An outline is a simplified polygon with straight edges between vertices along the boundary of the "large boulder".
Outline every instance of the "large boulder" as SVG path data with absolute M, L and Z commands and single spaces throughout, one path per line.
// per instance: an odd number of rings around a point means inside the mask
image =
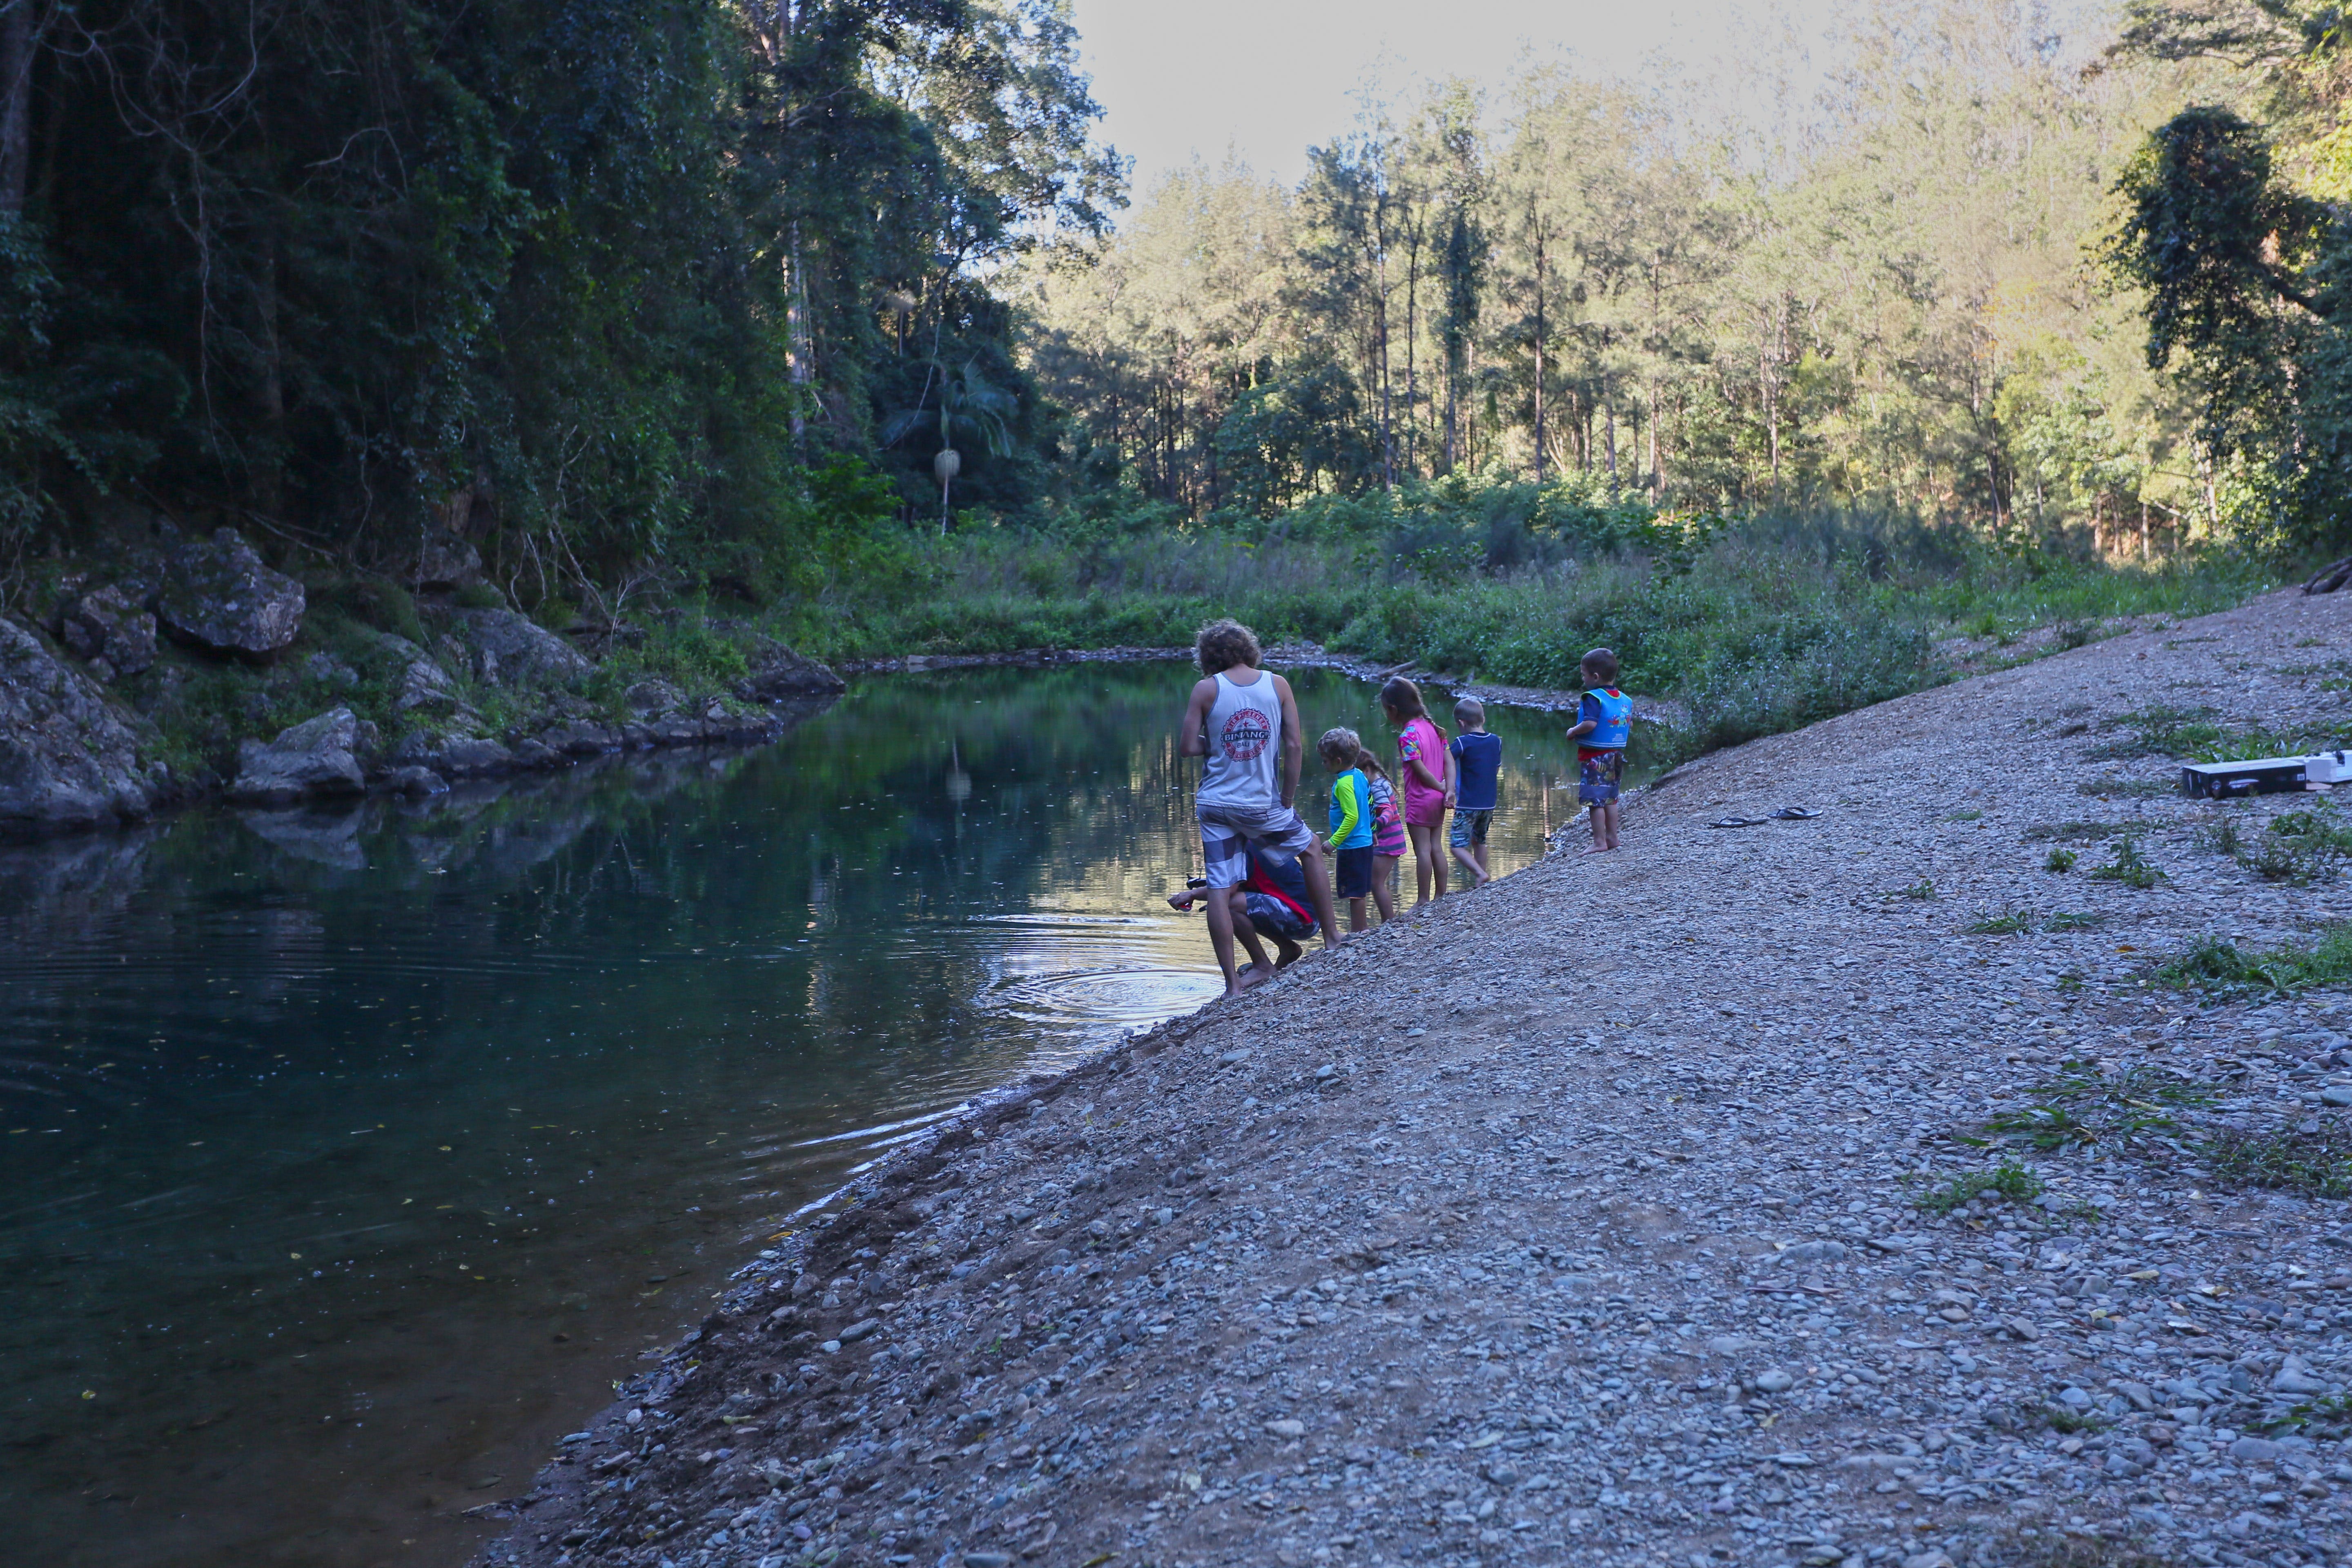
M 249 739 L 240 743 L 238 772 L 231 794 L 247 801 L 289 802 L 314 795 L 359 793 L 364 786 L 363 773 L 358 756 L 361 725 L 350 709 L 339 707 L 284 731 L 268 743 Z
M 845 681 L 828 667 L 803 657 L 781 643 L 765 639 L 752 658 L 751 674 L 737 685 L 738 694 L 750 700 L 768 700 L 838 695 L 845 689 Z
M 402 738 L 392 749 L 386 762 L 395 770 L 410 767 L 426 768 L 447 779 L 483 777 L 512 771 L 516 762 L 513 752 L 495 740 L 462 732 L 439 733 L 421 729 Z
M 102 680 L 134 675 L 152 668 L 157 652 L 156 617 L 120 586 L 108 585 L 77 598 L 65 611 L 59 621 L 60 638 L 74 654 L 90 663 L 93 670 Z
M 180 640 L 209 652 L 264 658 L 290 644 L 299 633 L 307 601 L 301 584 L 266 566 L 252 547 L 234 531 L 224 527 L 207 540 L 189 542 L 175 555 L 157 597 L 156 613 L 164 629 Z
M 94 682 L 52 654 L 32 632 L 0 616 L 0 833 L 26 835 L 145 816 L 153 803 L 153 786 L 138 756 L 136 735 Z
M 386 665 L 397 673 L 398 688 L 394 699 L 394 712 L 404 714 L 418 710 L 455 710 L 462 708 L 462 700 L 445 668 L 415 643 L 392 632 L 371 631 L 364 634 Z
M 483 564 L 479 552 L 472 543 L 451 533 L 438 531 L 425 534 L 413 566 L 412 580 L 417 588 L 428 590 L 448 590 L 465 587 L 483 580 Z
M 565 685 L 585 677 L 593 668 L 590 660 L 561 637 L 536 625 L 526 616 L 508 608 L 456 611 L 458 636 L 472 656 L 477 678 L 490 685 L 550 686 Z

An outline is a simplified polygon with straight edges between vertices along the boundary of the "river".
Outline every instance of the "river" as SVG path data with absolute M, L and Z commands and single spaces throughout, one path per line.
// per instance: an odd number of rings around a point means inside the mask
M 1188 673 L 1166 665 L 874 677 L 771 748 L 620 760 L 420 803 L 378 799 L 336 813 L 199 811 L 123 834 L 0 851 L 0 1492 L 22 1562 L 89 1568 L 453 1565 L 494 1526 L 464 1511 L 513 1493 L 646 1351 L 675 1340 L 783 1217 L 977 1090 L 1068 1061 L 1217 993 L 1203 929 L 1159 901 L 1197 868 L 1187 764 L 1170 741 Z M 1493 851 L 1498 871 L 1527 863 L 1574 795 L 1560 717 L 1497 710 L 1507 767 Z M 1391 755 L 1369 684 L 1312 670 L 1296 677 L 1308 733 L 1346 721 Z

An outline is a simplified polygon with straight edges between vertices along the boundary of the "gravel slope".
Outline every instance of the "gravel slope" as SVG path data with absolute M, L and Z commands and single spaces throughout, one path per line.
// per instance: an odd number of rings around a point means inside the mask
M 1066 1078 L 1011 1089 L 868 1179 L 846 1205 L 761 1253 L 713 1318 L 552 1464 L 482 1563 L 717 1565 L 1496 1563 L 1885 1563 L 2352 1562 L 2352 1456 L 2321 1426 L 2265 1424 L 2352 1381 L 2352 1238 L 2341 1203 L 2217 1187 L 2192 1155 L 2160 1142 L 2022 1155 L 2048 1193 L 1932 1215 L 1916 1198 L 2003 1156 L 1960 1141 L 2077 1058 L 2134 1082 L 2211 1085 L 2169 1135 L 2183 1147 L 2218 1129 L 2339 1128 L 2352 1081 L 2341 994 L 2209 1007 L 2146 978 L 2147 961 L 2215 931 L 2265 943 L 2352 912 L 2344 880 L 2273 885 L 2200 843 L 2221 809 L 2158 793 L 2170 763 L 2088 758 L 2129 732 L 2118 715 L 2167 703 L 2288 731 L 2342 723 L 2352 598 L 2283 595 L 2168 630 L 2143 631 L 1704 759 L 1634 802 L 1620 856 L 1560 856 L 1167 1026 Z M 2077 827 L 2078 868 L 2044 871 L 2052 824 L 2132 825 L 2158 886 L 2085 879 L 2118 842 Z M 1709 820 L 1790 803 L 1820 808 L 1819 819 L 1711 831 Z M 2019 909 L 2063 929 L 1979 937 L 1964 927 Z M 2229 807 L 2249 836 L 2305 795 Z

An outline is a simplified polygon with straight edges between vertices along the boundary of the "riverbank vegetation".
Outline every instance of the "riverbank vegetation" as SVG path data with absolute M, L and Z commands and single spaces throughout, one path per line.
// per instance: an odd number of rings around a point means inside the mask
M 415 594 L 512 605 L 642 676 L 723 683 L 759 635 L 834 658 L 1179 642 L 1213 613 L 1370 658 L 1528 685 L 1566 685 L 1585 647 L 1616 646 L 1633 688 L 1685 704 L 1690 747 L 1726 743 L 1917 688 L 1963 668 L 2089 639 L 2127 616 L 2213 609 L 2344 543 L 2347 354 L 2333 302 L 2346 151 L 2337 35 L 2316 10 L 2134 5 L 2069 34 L 2034 6 L 1865 7 L 1826 47 L 1838 63 L 1804 101 L 1771 87 L 1785 59 L 1759 40 L 1736 80 L 1596 80 L 1543 63 L 1491 89 L 1449 81 L 1372 109 L 1288 187 L 1234 165 L 1181 170 L 1127 205 L 1060 0 L 616 10 L 598 0 L 422 5 L 388 30 L 336 0 L 121 0 L 72 9 L 0 0 L 0 231 L 12 307 L 0 345 L 0 601 L 37 622 L 104 576 L 125 538 L 234 526 L 366 625 L 411 636 Z

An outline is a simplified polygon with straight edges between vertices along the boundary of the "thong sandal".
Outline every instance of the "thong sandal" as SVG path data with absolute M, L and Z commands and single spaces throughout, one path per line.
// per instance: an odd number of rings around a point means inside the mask
M 1767 819 L 1760 817 L 1750 817 L 1733 816 L 1709 823 L 1707 826 L 1715 829 L 1736 828 L 1763 825 Z
M 1816 809 L 1789 805 L 1770 814 L 1771 819 L 1794 821 L 1801 820 L 1810 820 L 1820 816 L 1822 813 Z

